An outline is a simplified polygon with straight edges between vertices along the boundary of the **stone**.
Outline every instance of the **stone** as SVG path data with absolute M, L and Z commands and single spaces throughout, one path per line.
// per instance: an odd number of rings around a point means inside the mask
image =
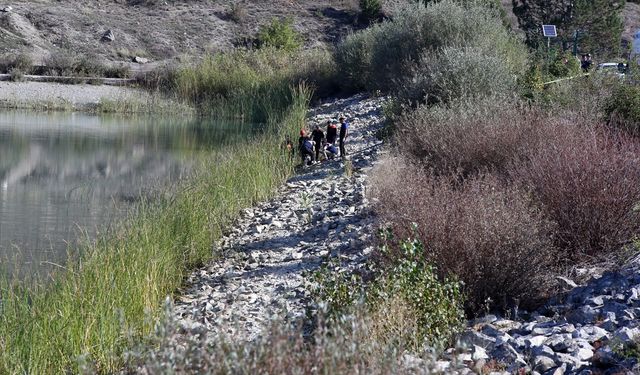
M 555 352 L 566 352 L 569 347 L 569 343 L 571 339 L 571 334 L 560 334 L 562 335 L 553 336 L 546 341 L 546 345 L 547 345 Z
M 591 306 L 587 305 L 583 305 L 569 312 L 566 316 L 567 320 L 572 323 L 578 323 L 582 324 L 593 323 L 600 314 L 600 310 Z
M 496 339 L 487 335 L 483 333 L 472 330 L 467 330 L 461 335 L 460 339 L 460 343 L 469 347 L 476 345 L 485 348 L 493 347 L 496 341 Z
M 545 372 L 550 369 L 556 367 L 557 365 L 553 359 L 547 356 L 543 355 L 539 355 L 539 356 L 534 357 L 533 362 L 534 370 L 541 372 Z
M 102 35 L 101 40 L 105 42 L 112 42 L 115 40 L 115 36 L 112 30 L 108 30 Z
M 11 12 L 13 8 L 10 6 L 6 6 L 2 8 L 1 11 L 4 12 Z
M 547 338 L 548 337 L 540 335 L 538 336 L 533 336 L 525 339 L 525 346 L 529 348 L 538 347 L 542 345 L 546 342 Z
M 593 356 L 593 350 L 588 348 L 578 348 L 577 350 L 572 353 L 571 354 L 576 358 L 581 361 L 586 361 L 590 360 Z
M 142 57 L 138 56 L 134 56 L 132 60 L 135 63 L 142 64 L 146 64 L 150 61 L 148 60 L 150 59 Z
M 472 360 L 475 361 L 481 360 L 485 360 L 489 358 L 484 348 L 480 347 L 481 346 L 474 345 L 473 348 Z
M 566 290 L 570 290 L 575 288 L 579 286 L 573 281 L 568 278 L 561 276 L 557 276 L 556 279 L 558 282 L 561 288 L 562 289 L 566 291 Z
M 614 332 L 613 337 L 619 340 L 624 343 L 627 343 L 632 341 L 639 336 L 640 336 L 640 328 L 635 328 L 623 327 Z
M 564 362 L 562 365 L 557 367 L 546 372 L 544 375 L 564 375 L 567 370 L 567 366 Z
M 595 326 L 585 326 L 577 329 L 572 335 L 573 338 L 580 338 L 592 343 L 596 341 L 605 339 L 609 337 L 609 333 L 602 328 Z

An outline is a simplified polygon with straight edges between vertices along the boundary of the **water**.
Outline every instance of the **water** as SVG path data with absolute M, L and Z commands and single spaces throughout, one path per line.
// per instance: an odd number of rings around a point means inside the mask
M 21 273 L 44 272 L 65 262 L 69 254 L 73 254 L 79 239 L 93 239 L 98 233 L 106 230 L 124 216 L 134 203 L 158 193 L 166 193 L 182 179 L 188 176 L 194 165 L 213 149 L 239 141 L 252 131 L 251 126 L 231 123 L 221 123 L 185 118 L 133 118 L 66 113 L 46 113 L 0 112 L 0 262 L 4 271 L 19 269 Z

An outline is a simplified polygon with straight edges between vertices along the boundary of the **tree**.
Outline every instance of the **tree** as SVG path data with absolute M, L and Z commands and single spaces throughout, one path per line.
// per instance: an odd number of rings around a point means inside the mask
M 621 35 L 623 28 L 620 12 L 624 6 L 625 0 L 514 0 L 514 14 L 518 17 L 520 25 L 526 35 L 527 44 L 533 48 L 537 48 L 544 40 L 541 29 L 541 24 L 552 24 L 557 26 L 559 39 L 563 48 L 571 48 L 577 39 L 578 53 L 591 53 L 600 58 L 608 58 L 618 56 L 620 52 Z

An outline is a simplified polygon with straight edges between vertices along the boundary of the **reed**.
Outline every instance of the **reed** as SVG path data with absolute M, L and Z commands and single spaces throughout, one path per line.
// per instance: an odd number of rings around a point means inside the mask
M 240 210 L 269 197 L 292 171 L 292 160 L 278 146 L 287 135 L 291 136 L 303 125 L 311 92 L 305 85 L 290 89 L 290 104 L 281 112 L 268 112 L 270 121 L 264 133 L 214 153 L 203 162 L 175 195 L 158 202 L 142 203 L 132 215 L 109 233 L 83 248 L 79 260 L 69 261 L 64 272 L 57 275 L 47 284 L 6 278 L 0 281 L 0 373 L 31 373 L 44 374 L 77 373 L 88 363 L 99 373 L 111 373 L 120 370 L 123 363 L 122 355 L 127 347 L 151 334 L 154 322 L 159 316 L 163 300 L 177 289 L 191 269 L 218 255 L 211 247 L 214 242 L 232 222 Z

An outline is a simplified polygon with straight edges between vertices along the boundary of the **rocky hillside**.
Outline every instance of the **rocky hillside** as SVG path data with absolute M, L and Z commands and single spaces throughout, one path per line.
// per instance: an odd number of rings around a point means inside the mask
M 291 17 L 297 30 L 303 35 L 307 46 L 334 42 L 352 28 L 358 13 L 357 1 L 341 0 L 267 0 L 245 1 L 199 0 L 39 0 L 35 1 L 16 1 L 0 4 L 0 53 L 19 51 L 30 53 L 36 63 L 41 62 L 51 53 L 62 50 L 82 54 L 96 55 L 108 61 L 131 61 L 136 55 L 154 61 L 221 50 L 244 43 L 254 37 L 260 26 L 276 18 Z
M 323 43 L 334 43 L 348 32 L 356 27 L 359 9 L 357 0 L 258 0 L 252 1 L 200 0 L 36 0 L 32 1 L 11 1 L 0 5 L 0 52 L 28 52 L 36 64 L 40 64 L 52 53 L 62 51 L 96 56 L 103 60 L 114 62 L 130 62 L 136 56 L 153 61 L 198 55 L 249 43 L 255 36 L 260 27 L 274 18 L 291 17 L 295 27 L 303 36 L 307 47 Z M 623 15 L 625 22 L 624 39 L 630 42 L 640 25 L 640 6 L 628 2 Z M 501 0 L 513 27 L 517 30 L 517 20 L 511 11 L 512 0 Z M 386 8 L 392 8 L 398 3 L 410 0 L 388 0 L 384 2 Z

